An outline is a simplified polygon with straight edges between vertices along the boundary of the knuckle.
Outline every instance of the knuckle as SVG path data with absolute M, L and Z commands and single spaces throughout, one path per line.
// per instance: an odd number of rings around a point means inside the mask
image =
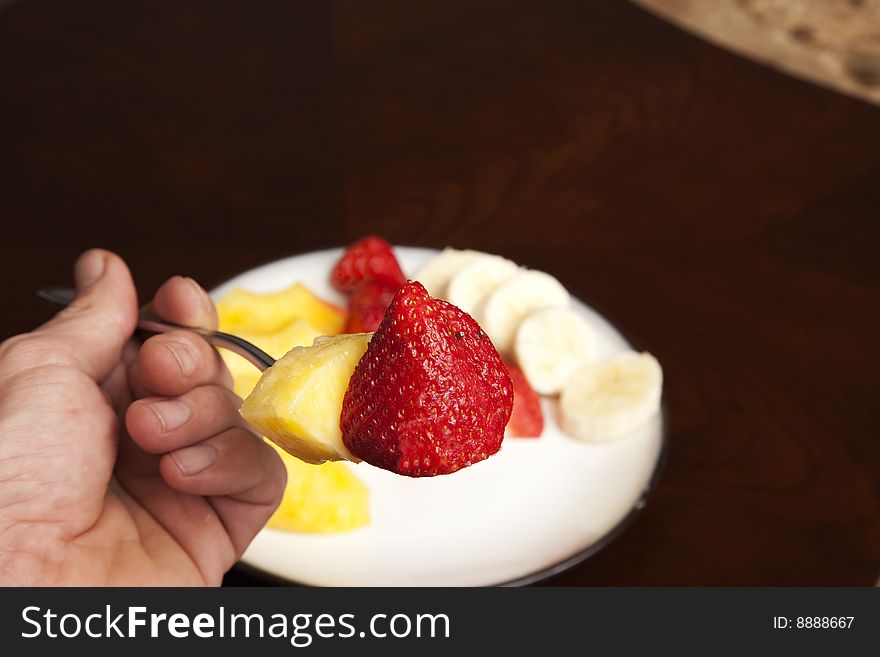
M 221 385 L 231 391 L 234 387 L 235 383 L 234 378 L 225 362 L 218 352 L 217 360 L 218 378 Z
M 237 409 L 240 408 L 242 401 L 240 397 L 232 390 L 224 385 L 217 385 L 213 386 L 216 390 L 218 395 L 222 397 L 223 404 L 228 407 L 233 411 L 237 413 Z
M 215 385 L 207 386 L 208 391 L 208 398 L 201 406 L 212 409 L 210 410 L 216 417 L 218 421 L 222 420 L 227 426 L 236 427 L 241 427 L 243 424 L 243 420 L 238 412 L 241 403 L 238 397 L 231 391 L 223 386 Z
M 99 325 L 101 330 L 108 331 L 113 334 L 130 333 L 133 328 L 132 313 L 117 307 L 109 307 L 101 303 L 95 291 L 90 291 L 79 297 L 69 306 L 60 312 L 58 317 L 64 321 L 76 321 L 82 318 L 88 318 L 88 322 L 93 325 Z
M 18 370 L 38 366 L 50 366 L 54 365 L 65 366 L 74 365 L 76 360 L 72 350 L 68 344 L 58 338 L 42 335 L 38 331 L 14 336 L 0 344 L 0 361 L 4 370 Z
M 189 342 L 194 342 L 198 336 L 191 331 L 184 329 L 173 329 L 163 334 L 163 336 L 170 340 L 174 341 Z
M 287 481 L 287 469 L 281 457 L 273 447 L 265 440 L 260 437 L 255 436 L 254 439 L 257 443 L 257 449 L 261 452 L 262 460 L 266 465 L 264 471 L 267 476 L 267 481 L 273 492 L 277 493 L 279 498 L 285 489 Z
M 273 474 L 272 478 L 273 486 L 273 501 L 276 506 L 280 503 L 286 488 L 288 475 L 287 469 L 279 456 L 274 453 L 273 466 Z
M 159 376 L 164 379 L 168 373 L 163 367 L 169 360 L 173 360 L 177 367 L 176 371 L 181 378 L 192 381 L 194 376 L 200 377 L 204 360 L 198 344 L 192 339 L 193 335 L 183 331 L 171 331 L 164 334 L 151 337 L 145 342 L 141 352 L 140 360 L 150 373 Z M 159 366 L 159 371 L 153 371 L 153 366 Z
M 173 344 L 187 341 L 186 332 L 176 329 L 150 336 L 144 341 L 143 346 L 150 348 L 158 346 L 168 345 L 169 343 Z

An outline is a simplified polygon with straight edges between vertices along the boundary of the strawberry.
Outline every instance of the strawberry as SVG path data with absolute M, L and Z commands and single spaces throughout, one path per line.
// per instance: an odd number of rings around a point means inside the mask
M 413 477 L 447 474 L 486 458 L 500 448 L 513 405 L 513 392 L 510 378 L 492 342 L 469 315 L 447 302 L 431 298 L 421 283 L 409 281 L 398 292 L 353 373 L 344 397 L 340 423 L 344 445 L 354 454 L 375 466 Z
M 544 422 L 539 395 L 532 388 L 521 369 L 511 363 L 504 362 L 512 382 L 514 399 L 512 413 L 506 429 L 510 436 L 526 438 L 538 437 L 542 434 Z
M 399 287 L 380 280 L 375 280 L 362 283 L 354 291 L 350 299 L 348 309 L 349 313 L 344 332 L 349 333 L 373 332 L 378 328 L 391 302 Z
M 389 243 L 380 237 L 376 236 L 368 236 L 350 245 L 331 272 L 331 282 L 338 289 L 345 292 L 350 292 L 363 283 L 369 281 L 383 281 L 399 288 L 405 281 L 404 275 Z

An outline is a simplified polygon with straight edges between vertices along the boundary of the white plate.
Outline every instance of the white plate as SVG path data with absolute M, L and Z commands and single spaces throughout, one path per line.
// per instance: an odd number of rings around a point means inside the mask
M 362 529 L 334 535 L 299 534 L 270 529 L 261 530 L 241 560 L 250 567 L 296 583 L 333 586 L 472 586 L 530 582 L 560 571 L 588 556 L 612 539 L 640 505 L 660 460 L 663 442 L 662 418 L 658 415 L 648 425 L 624 439 L 608 444 L 587 444 L 568 437 L 557 427 L 555 402 L 544 399 L 545 431 L 539 439 L 506 438 L 499 454 L 450 475 L 425 478 L 399 476 L 364 463 L 349 465 L 370 489 L 371 524 Z M 344 304 L 344 299 L 329 284 L 329 273 L 342 249 L 330 249 L 283 259 L 243 273 L 212 291 L 215 300 L 237 285 L 258 292 L 277 291 L 299 280 L 321 297 Z M 625 338 L 599 314 L 576 300 L 574 304 L 598 331 L 600 357 L 631 348 Z M 406 274 L 412 276 L 437 250 L 396 246 L 395 251 Z

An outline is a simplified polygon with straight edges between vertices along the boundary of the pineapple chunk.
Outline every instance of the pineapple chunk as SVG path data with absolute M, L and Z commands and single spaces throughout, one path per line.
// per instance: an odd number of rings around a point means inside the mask
M 321 335 L 319 330 L 304 320 L 295 319 L 274 333 L 262 333 L 241 331 L 236 335 L 254 344 L 276 359 L 281 357 L 296 346 L 306 346 L 312 344 L 313 340 Z M 260 377 L 260 372 L 255 366 L 242 357 L 226 349 L 220 351 L 222 357 L 233 378 L 235 393 L 242 398 L 246 397 L 252 391 Z M 232 332 L 221 323 L 220 330 Z
M 296 347 L 263 373 L 257 385 L 241 406 L 240 413 L 255 429 L 289 453 L 309 463 L 340 460 L 359 461 L 343 444 L 340 426 L 340 418 L 343 400 L 351 376 L 358 362 L 365 352 L 373 333 L 360 333 L 317 338 L 311 347 Z
M 364 483 L 350 471 L 348 466 L 342 463 L 307 464 L 276 447 L 287 469 L 288 482 L 280 505 L 268 522 L 269 527 L 282 530 L 315 533 L 332 533 L 350 531 L 370 523 L 368 489 Z
M 268 526 L 281 530 L 315 533 L 336 533 L 358 528 L 370 523 L 368 489 L 348 467 L 341 463 L 307 464 L 273 445 L 280 454 L 288 472 L 288 482 L 281 504 L 269 521 Z M 324 344 L 333 339 L 319 337 L 323 331 L 311 323 L 316 315 L 326 331 L 337 334 L 342 328 L 344 313 L 316 298 L 317 304 L 307 300 L 303 306 L 291 307 L 295 301 L 281 299 L 283 292 L 276 295 L 258 295 L 237 290 L 224 297 L 218 304 L 221 330 L 236 334 L 255 344 L 275 358 L 280 358 L 295 347 L 303 347 L 313 343 Z M 233 377 L 235 392 L 242 397 L 249 396 L 260 379 L 260 372 L 245 359 L 227 350 L 219 350 Z M 341 407 L 336 409 L 337 425 Z
M 282 291 L 266 294 L 261 294 L 238 288 L 232 290 L 216 303 L 222 330 L 237 334 L 244 332 L 271 333 L 277 331 L 295 319 L 302 319 L 317 328 L 321 334 L 334 335 L 342 332 L 346 319 L 345 311 L 317 296 L 301 283 L 296 283 Z

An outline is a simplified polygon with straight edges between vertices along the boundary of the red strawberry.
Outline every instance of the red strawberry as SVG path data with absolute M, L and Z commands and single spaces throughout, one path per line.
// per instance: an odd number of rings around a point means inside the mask
M 533 390 L 523 372 L 516 366 L 508 362 L 504 362 L 512 382 L 514 399 L 513 404 L 513 410 L 507 428 L 509 435 L 513 437 L 521 437 L 525 438 L 538 437 L 542 434 L 544 422 L 539 395 Z
M 368 236 L 350 245 L 331 272 L 331 282 L 339 290 L 348 292 L 353 290 L 361 284 L 367 281 L 380 280 L 399 288 L 405 281 L 404 275 L 389 243 L 380 237 L 376 236 Z
M 344 333 L 350 333 L 373 332 L 378 328 L 391 302 L 399 287 L 380 280 L 364 282 L 356 288 L 350 299 L 348 309 L 349 313 Z
M 379 467 L 413 477 L 447 474 L 486 458 L 500 448 L 513 403 L 513 393 L 510 379 L 498 354 L 490 340 L 470 316 L 447 302 L 431 298 L 421 283 L 409 281 L 394 297 L 383 320 L 351 377 L 343 402 L 341 425 L 344 444 L 361 459 Z

